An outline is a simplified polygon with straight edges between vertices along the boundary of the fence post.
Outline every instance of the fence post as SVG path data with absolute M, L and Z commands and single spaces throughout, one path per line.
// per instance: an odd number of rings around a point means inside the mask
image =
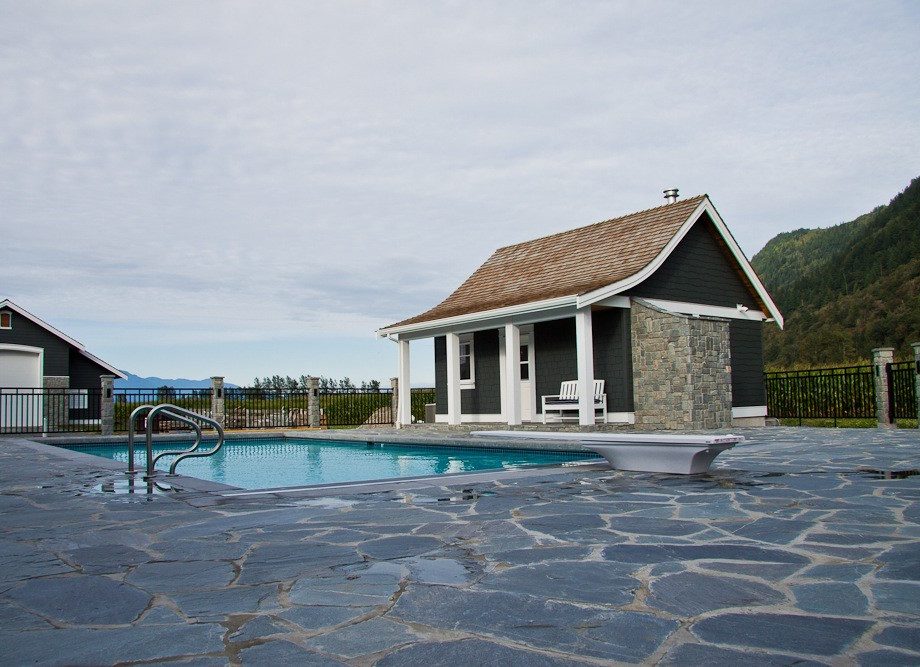
M 398 402 L 399 382 L 397 377 L 393 377 L 389 379 L 392 390 L 391 395 L 391 416 L 392 422 L 397 428 L 401 425 L 398 419 Z
M 225 426 L 225 403 L 224 380 L 224 376 L 211 376 L 211 417 L 223 427 Z
M 918 426 L 920 429 L 920 341 L 911 344 L 914 352 L 914 375 L 915 397 Z
M 114 407 L 115 403 L 114 390 L 115 375 L 100 375 L 100 381 L 101 385 L 100 406 L 101 432 L 103 436 L 114 435 Z
M 317 428 L 321 427 L 321 419 L 318 390 L 319 388 L 319 378 L 314 376 L 308 376 L 307 380 L 308 398 L 308 426 L 312 428 Z
M 888 371 L 888 365 L 894 362 L 894 348 L 889 347 L 873 348 L 874 381 L 877 422 L 878 428 L 892 428 L 893 426 L 890 408 L 890 397 L 891 393 L 890 378 Z
M 69 387 L 69 376 L 43 376 L 44 419 L 46 431 L 57 431 L 68 424 L 69 416 L 67 391 Z

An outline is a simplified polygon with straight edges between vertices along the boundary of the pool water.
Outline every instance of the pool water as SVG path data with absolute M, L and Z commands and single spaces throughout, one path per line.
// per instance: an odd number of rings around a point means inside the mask
M 189 458 L 179 463 L 176 473 L 247 489 L 255 489 L 326 484 L 489 470 L 518 468 L 524 466 L 547 465 L 599 458 L 594 453 L 512 449 L 427 446 L 411 444 L 369 443 L 274 437 L 227 440 L 219 452 L 211 457 Z M 64 446 L 69 449 L 124 462 L 127 468 L 127 444 L 81 444 Z M 154 445 L 154 453 L 187 448 L 193 443 L 174 441 Z M 135 459 L 138 469 L 143 470 L 145 463 L 145 447 L 142 439 L 135 447 Z M 164 457 L 157 462 L 157 469 L 167 471 L 173 457 Z M 214 445 L 205 441 L 201 447 L 204 451 Z

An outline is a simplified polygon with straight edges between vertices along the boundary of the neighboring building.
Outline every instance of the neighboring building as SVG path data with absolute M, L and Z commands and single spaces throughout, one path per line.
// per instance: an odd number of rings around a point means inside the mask
M 594 379 L 605 380 L 609 421 L 645 428 L 711 428 L 763 424 L 766 413 L 761 333 L 765 321 L 783 325 L 782 316 L 706 194 L 677 202 L 676 191 L 666 191 L 669 204 L 499 249 L 444 301 L 424 313 L 378 330 L 378 335 L 399 342 L 399 388 L 409 387 L 409 342 L 434 337 L 438 421 L 450 424 L 500 422 L 512 425 L 541 420 L 541 396 L 558 394 L 561 381 L 578 379 L 581 401 L 578 416 L 580 425 L 595 424 L 591 390 Z M 397 421 L 405 425 L 412 421 L 408 393 L 401 390 Z
M 122 378 L 126 377 L 121 371 L 88 352 L 83 345 L 7 299 L 0 301 L 0 392 L 1 426 L 38 425 L 52 411 L 56 420 L 71 419 L 99 419 L 99 404 L 98 395 L 101 385 L 101 376 L 112 375 Z M 52 401 L 42 401 L 39 392 L 9 391 L 13 389 L 31 389 L 60 390 L 66 400 L 66 408 Z

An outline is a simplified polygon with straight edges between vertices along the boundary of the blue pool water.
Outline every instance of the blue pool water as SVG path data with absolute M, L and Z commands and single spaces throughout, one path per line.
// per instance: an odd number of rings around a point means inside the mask
M 554 464 L 597 458 L 592 452 L 559 452 L 530 450 L 491 449 L 332 441 L 276 437 L 227 440 L 221 450 L 213 456 L 186 459 L 179 463 L 176 473 L 248 489 L 255 489 L 350 482 L 373 479 L 409 477 Z M 66 445 L 66 448 L 127 463 L 127 445 L 96 444 Z M 186 448 L 193 443 L 173 442 L 153 445 L 155 453 Z M 144 444 L 142 439 L 135 451 L 136 464 L 141 471 L 145 464 Z M 173 457 L 165 457 L 157 462 L 157 468 L 167 472 Z M 204 442 L 201 449 L 209 448 L 209 443 Z

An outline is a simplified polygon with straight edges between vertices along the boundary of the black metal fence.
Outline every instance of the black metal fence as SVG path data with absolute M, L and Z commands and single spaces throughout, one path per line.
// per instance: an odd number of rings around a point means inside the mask
M 425 409 L 425 405 L 436 403 L 436 392 L 435 388 L 413 388 L 411 391 L 411 411 L 414 422 L 425 422 L 426 418 Z
M 155 405 L 168 403 L 211 417 L 211 388 L 193 389 L 181 389 L 166 387 L 156 389 L 140 388 L 131 388 L 115 389 L 114 394 L 114 431 L 119 432 L 128 432 L 128 420 L 132 411 L 142 405 Z M 155 430 L 160 431 L 187 430 L 191 427 L 181 422 L 175 421 L 163 416 L 156 419 Z
M 876 418 L 873 370 L 872 364 L 846 367 L 770 372 L 764 374 L 768 412 L 773 418 L 798 419 L 800 425 L 804 419 L 831 419 L 836 427 L 839 419 Z
M 320 391 L 319 404 L 321 412 L 321 427 L 337 427 L 367 425 L 387 425 L 393 423 L 392 404 L 392 388 L 381 388 L 377 390 L 331 388 Z
M 309 394 L 308 390 L 291 390 L 256 388 L 225 388 L 225 425 L 227 429 L 286 428 L 305 426 L 309 425 L 309 417 L 308 410 Z
M 915 368 L 920 362 L 906 361 L 886 365 L 889 382 L 889 408 L 892 419 L 914 419 L 918 418 L 915 382 L 915 372 L 920 373 L 920 368 Z
M 0 433 L 62 433 L 96 431 L 100 430 L 102 389 L 26 388 L 0 388 Z

